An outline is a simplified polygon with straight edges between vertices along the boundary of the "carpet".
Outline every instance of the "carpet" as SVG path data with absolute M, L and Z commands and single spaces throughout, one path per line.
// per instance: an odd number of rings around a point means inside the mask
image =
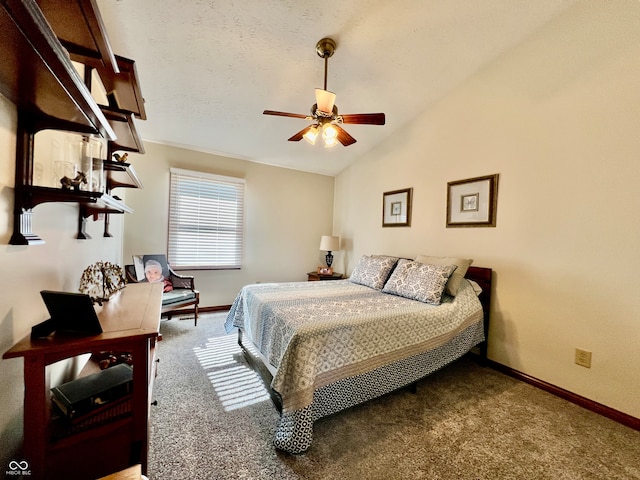
M 247 365 L 236 342 L 236 333 L 226 334 L 223 327 L 225 313 L 200 315 L 197 328 L 191 320 L 172 319 L 161 323 L 162 342 L 158 344 L 159 372 L 154 385 L 153 399 L 159 403 L 152 408 L 148 476 L 150 480 L 221 479 L 365 479 L 369 480 L 412 479 L 568 479 L 640 479 L 640 433 L 634 430 L 491 369 L 479 365 L 471 358 L 463 358 L 419 382 L 416 394 L 403 389 L 315 422 L 313 446 L 303 455 L 291 455 L 275 450 L 271 443 L 279 417 L 258 377 Z

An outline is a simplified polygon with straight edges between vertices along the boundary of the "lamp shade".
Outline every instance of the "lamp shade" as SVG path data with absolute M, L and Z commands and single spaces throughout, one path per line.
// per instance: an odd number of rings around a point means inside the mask
M 336 251 L 340 250 L 340 237 L 336 236 L 322 235 L 320 245 L 320 250 L 325 251 Z
M 332 113 L 336 97 L 335 93 L 322 89 L 316 88 L 315 91 L 317 109 L 327 114 L 331 114 Z
M 318 127 L 314 125 L 315 126 L 311 126 L 303 136 L 304 139 L 309 143 L 313 145 L 315 144 L 315 141 L 318 135 L 318 131 L 319 131 Z

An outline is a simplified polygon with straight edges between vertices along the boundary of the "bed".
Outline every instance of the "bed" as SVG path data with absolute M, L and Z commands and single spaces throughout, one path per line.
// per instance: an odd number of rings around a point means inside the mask
M 470 259 L 453 266 L 446 257 L 419 257 L 415 260 L 373 255 L 361 257 L 349 279 L 333 281 L 256 284 L 243 287 L 234 301 L 225 323 L 228 333 L 238 327 L 238 341 L 247 360 L 261 376 L 280 415 L 273 442 L 276 448 L 294 454 L 304 453 L 312 444 L 314 422 L 321 418 L 409 385 L 430 374 L 464 355 L 476 347 L 481 360 L 486 359 L 489 303 L 490 303 L 492 269 L 470 266 Z M 430 284 L 424 288 L 427 272 Z

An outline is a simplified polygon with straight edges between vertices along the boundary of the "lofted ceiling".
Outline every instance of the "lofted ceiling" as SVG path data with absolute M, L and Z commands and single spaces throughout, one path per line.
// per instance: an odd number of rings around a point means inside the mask
M 114 52 L 135 60 L 149 119 L 136 123 L 144 140 L 320 174 L 335 175 L 399 130 L 461 83 L 519 43 L 576 2 L 572 0 L 376 0 L 347 1 L 267 0 L 189 0 L 185 2 L 146 0 L 97 0 Z M 309 124 L 306 120 L 262 115 L 264 109 L 307 114 L 315 101 L 314 88 L 323 86 L 324 62 L 315 52 L 315 44 L 323 37 L 332 37 L 338 45 L 335 54 L 329 59 L 327 89 L 336 93 L 339 113 L 386 113 L 386 126 L 344 125 L 358 143 L 326 149 L 319 143 L 313 146 L 304 142 L 287 142 L 288 138 Z

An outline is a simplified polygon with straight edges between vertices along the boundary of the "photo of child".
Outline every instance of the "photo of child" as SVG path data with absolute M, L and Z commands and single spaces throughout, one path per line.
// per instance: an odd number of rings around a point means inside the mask
M 168 292 L 173 290 L 172 284 L 169 278 L 169 267 L 165 255 L 161 254 L 157 254 L 153 255 L 143 255 L 140 263 L 143 268 L 144 276 L 140 281 L 153 283 L 160 282 L 164 283 L 163 292 Z M 137 264 L 136 266 L 137 270 L 139 268 Z

